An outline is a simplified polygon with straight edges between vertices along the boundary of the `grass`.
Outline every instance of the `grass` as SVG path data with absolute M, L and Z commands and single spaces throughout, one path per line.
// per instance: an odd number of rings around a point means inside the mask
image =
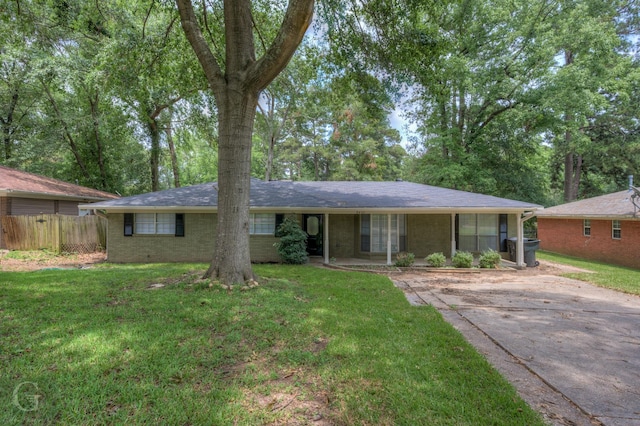
M 541 418 L 518 397 L 513 388 L 431 307 L 410 307 L 401 291 L 385 277 L 365 273 L 322 270 L 309 266 L 256 266 L 255 271 L 264 278 L 261 286 L 245 291 L 226 291 L 198 279 L 205 265 L 104 265 L 84 270 L 21 272 L 0 272 L 0 407 L 0 424 L 225 424 L 502 425 L 543 425 Z
M 562 274 L 563 276 L 591 283 L 595 285 L 620 291 L 632 294 L 640 295 L 640 271 L 636 269 L 602 263 L 549 252 L 538 251 L 536 254 L 537 258 L 544 260 L 565 264 L 588 270 L 593 272 L 574 272 Z

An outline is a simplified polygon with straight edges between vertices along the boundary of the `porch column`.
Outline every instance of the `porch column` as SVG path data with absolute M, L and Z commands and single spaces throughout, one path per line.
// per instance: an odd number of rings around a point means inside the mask
M 392 265 L 392 260 L 391 251 L 392 247 L 391 238 L 392 233 L 391 232 L 391 214 L 388 214 L 387 217 L 387 265 Z
M 451 217 L 451 227 L 450 225 L 451 233 L 451 257 L 452 259 L 456 252 L 455 227 L 455 220 L 456 214 L 452 212 Z
M 523 222 L 521 214 L 517 214 L 517 231 L 516 254 L 516 265 L 519 269 L 524 266 L 524 251 L 523 234 L 524 236 L 523 227 Z
M 329 214 L 325 212 L 324 216 L 323 227 L 323 244 L 324 262 L 325 264 L 329 264 L 329 258 L 330 260 L 329 251 Z

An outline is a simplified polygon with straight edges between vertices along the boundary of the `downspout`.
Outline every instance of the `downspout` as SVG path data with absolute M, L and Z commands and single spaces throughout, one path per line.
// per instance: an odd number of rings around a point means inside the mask
M 524 230 L 523 228 L 524 222 L 534 217 L 534 212 L 527 212 L 517 216 L 518 220 L 517 231 L 516 266 L 519 268 L 525 268 L 524 259 L 524 240 L 523 242 L 524 234 Z
M 324 262 L 325 264 L 329 264 L 329 258 L 330 260 L 329 253 L 329 214 L 325 212 L 324 216 L 323 227 L 323 244 Z
M 387 217 L 387 265 L 392 265 L 392 261 L 391 250 L 392 246 L 391 241 L 391 214 L 388 214 Z
M 455 223 L 456 214 L 452 212 L 451 217 L 451 227 L 450 225 L 451 233 L 451 258 L 455 257 L 456 252 L 455 225 L 456 221 Z

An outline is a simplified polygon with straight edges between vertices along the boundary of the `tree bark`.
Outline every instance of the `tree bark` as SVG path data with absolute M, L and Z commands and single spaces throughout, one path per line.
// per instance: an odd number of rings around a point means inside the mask
M 172 168 L 174 179 L 174 184 L 175 188 L 179 188 L 181 186 L 180 179 L 180 175 L 178 163 L 177 159 L 177 155 L 173 138 L 171 123 L 166 127 L 165 132 L 167 137 L 167 141 L 169 148 Z
M 218 222 L 215 253 L 214 259 L 204 277 L 215 277 L 226 284 L 241 283 L 255 278 L 251 266 L 249 246 L 249 215 L 252 133 L 258 99 L 258 95 L 243 95 L 239 90 L 229 90 L 226 96 L 221 96 L 217 103 L 219 120 L 218 181 Z
M 92 119 L 94 139 L 96 146 L 96 152 L 95 152 L 100 174 L 101 189 L 105 190 L 109 190 L 108 184 L 107 173 L 104 158 L 104 149 L 99 130 L 100 123 L 99 110 L 99 95 L 97 92 L 94 98 L 89 97 Z
M 12 155 L 12 134 L 11 129 L 13 122 L 13 118 L 16 107 L 18 102 L 19 96 L 18 90 L 14 88 L 11 98 L 10 102 L 7 109 L 7 115 L 6 119 L 0 116 L 0 122 L 2 123 L 3 131 L 4 157 L 5 161 L 11 159 Z
M 159 173 L 160 151 L 160 132 L 158 123 L 155 118 L 151 118 L 148 123 L 149 133 L 151 141 L 150 158 L 151 183 L 152 191 L 154 192 L 159 190 Z
M 582 161 L 582 156 L 569 151 L 565 156 L 564 179 L 564 201 L 569 202 L 577 200 L 579 191 L 579 186 L 581 177 Z

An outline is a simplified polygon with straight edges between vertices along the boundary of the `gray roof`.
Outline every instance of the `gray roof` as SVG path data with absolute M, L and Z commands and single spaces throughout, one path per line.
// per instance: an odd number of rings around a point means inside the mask
M 539 205 L 479 194 L 402 181 L 394 182 L 316 181 L 311 182 L 269 181 L 252 180 L 250 204 L 253 209 L 289 210 L 294 209 L 344 210 L 373 209 L 381 210 L 406 209 L 422 210 L 429 209 L 485 209 L 522 211 L 542 208 Z M 217 205 L 217 183 L 207 183 L 197 185 L 144 194 L 93 204 L 90 208 L 109 210 L 115 210 L 153 208 L 203 208 L 215 209 Z
M 600 196 L 568 203 L 548 208 L 536 213 L 538 217 L 581 218 L 635 218 L 635 208 L 632 202 L 631 196 L 633 191 L 626 190 Z M 640 205 L 640 198 L 637 199 Z

